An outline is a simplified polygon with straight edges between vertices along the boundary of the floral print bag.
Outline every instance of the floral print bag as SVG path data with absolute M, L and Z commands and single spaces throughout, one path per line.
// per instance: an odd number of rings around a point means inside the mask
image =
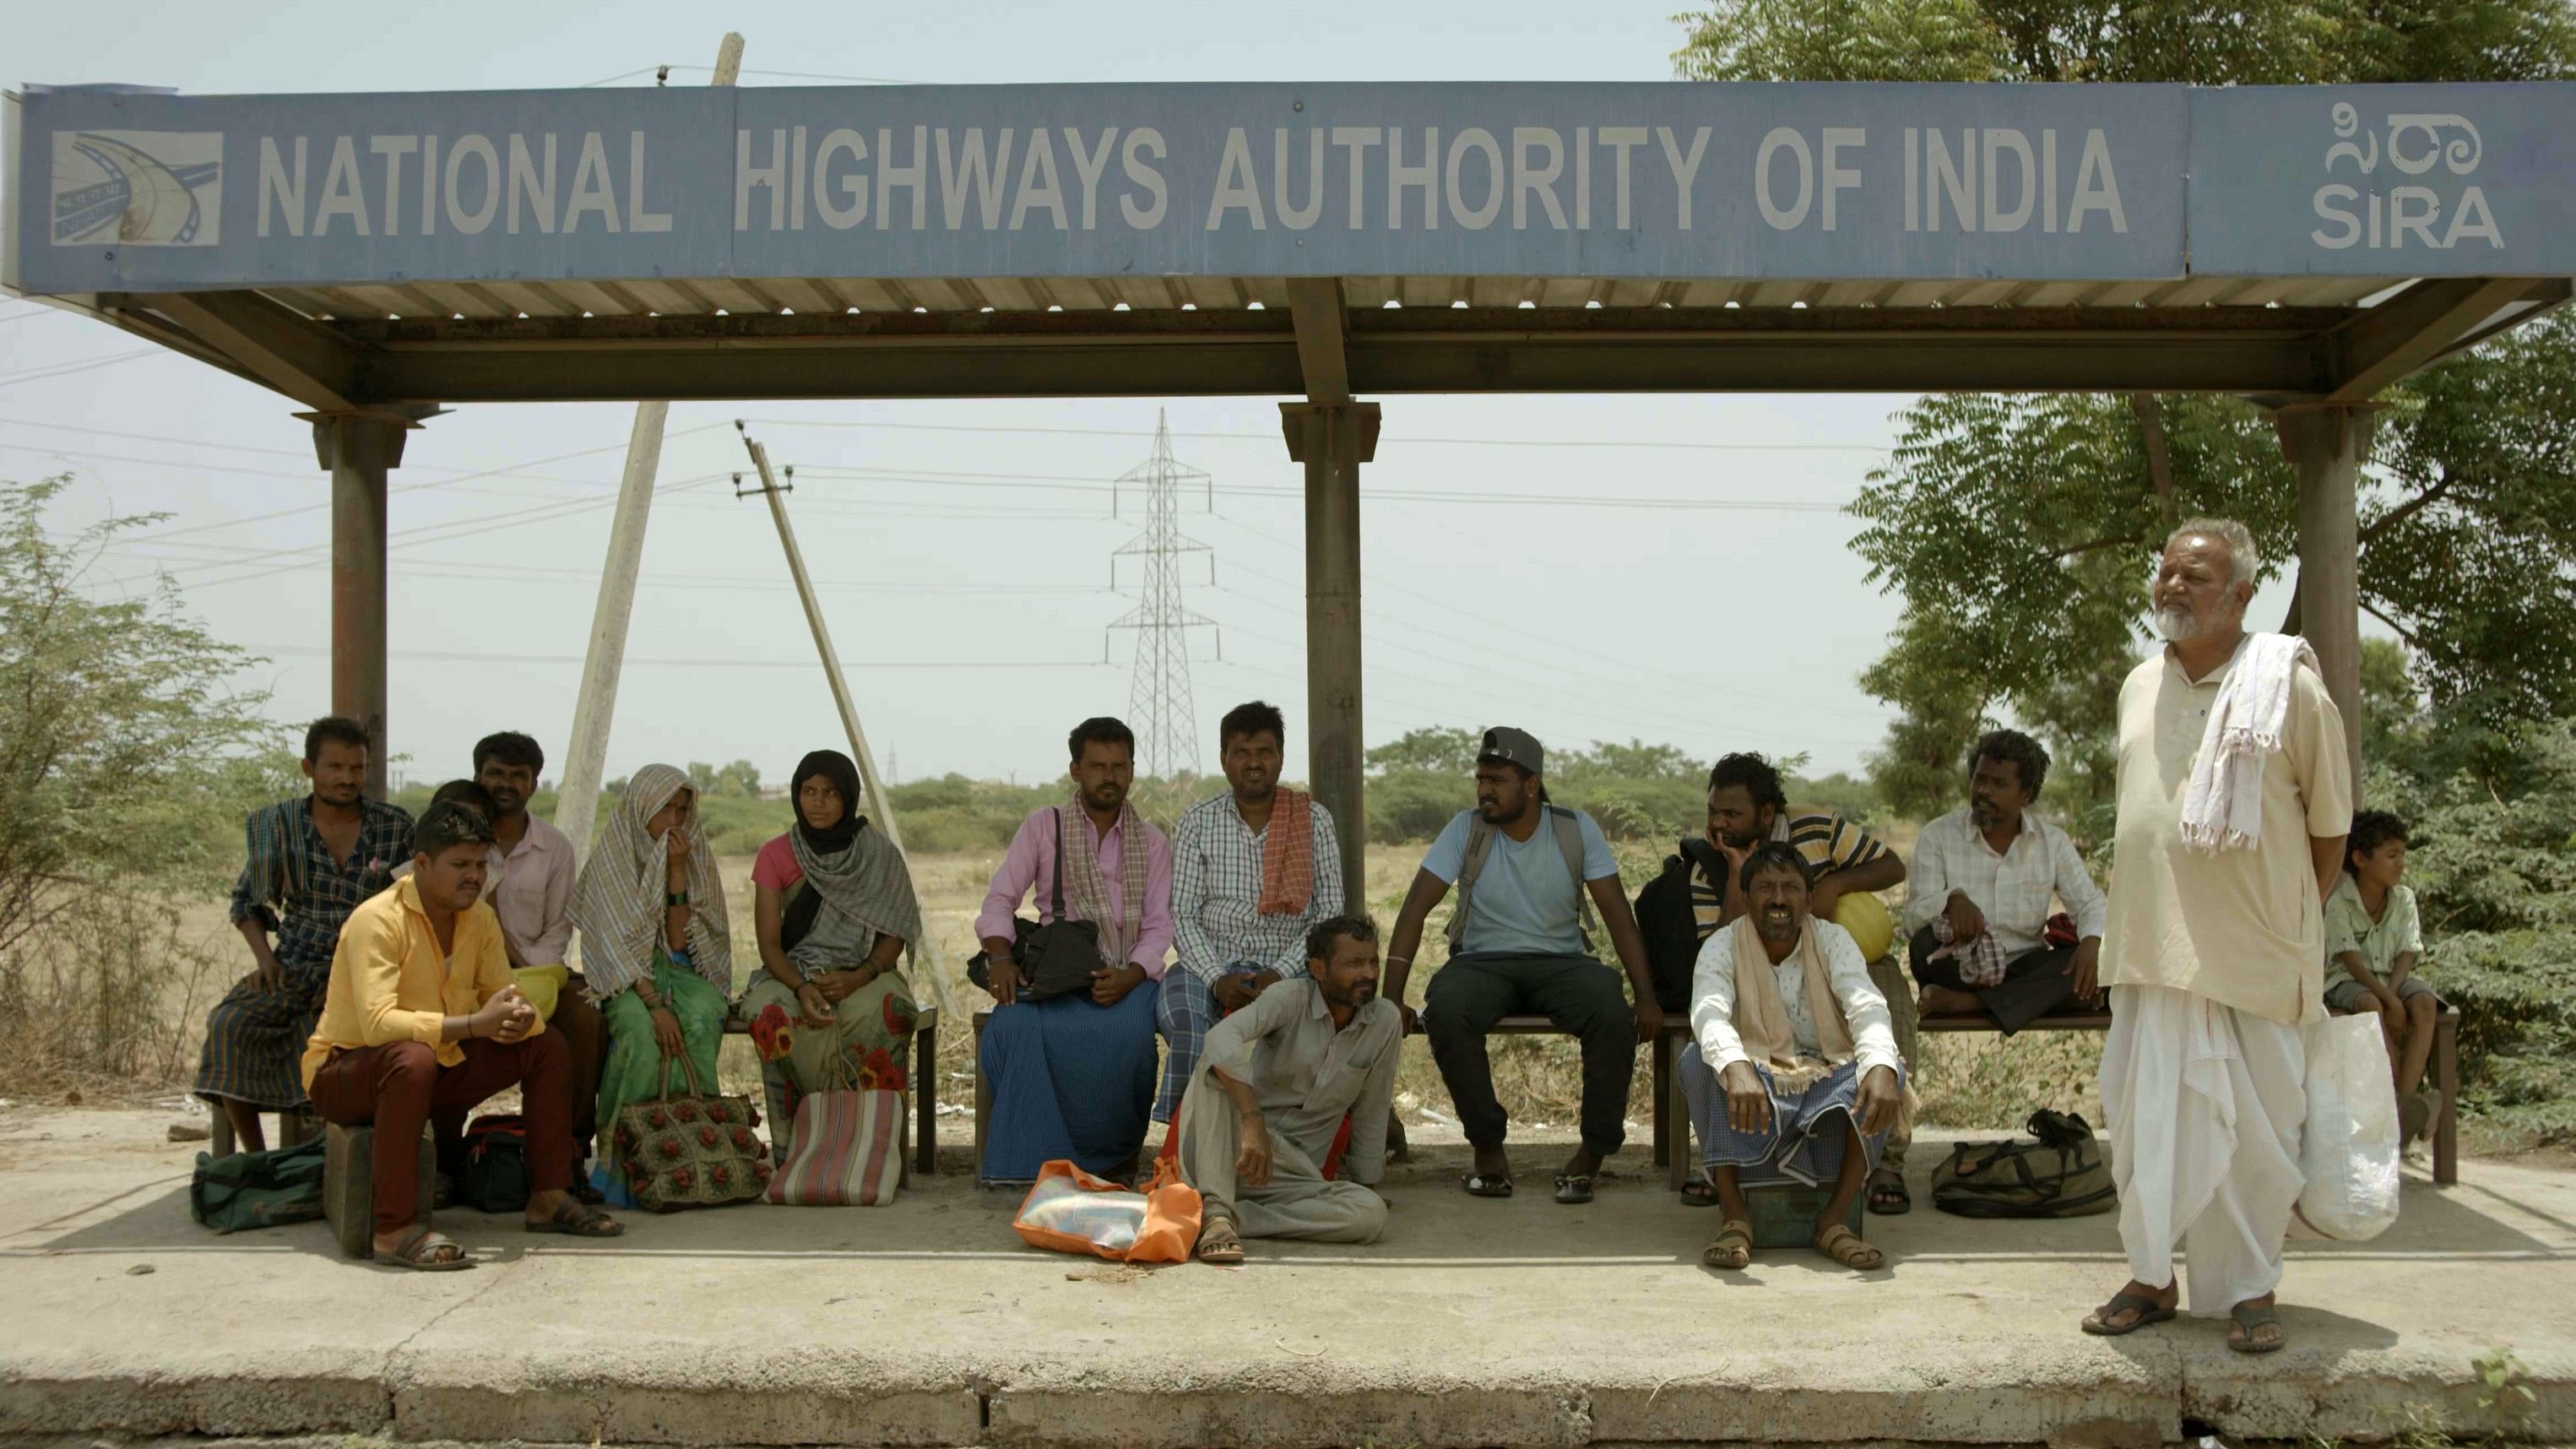
M 774 1174 L 765 1146 L 754 1131 L 760 1118 L 748 1098 L 707 1094 L 688 1055 L 678 1057 L 688 1085 L 688 1096 L 670 1096 L 670 1060 L 662 1064 L 659 1095 L 620 1107 L 614 1129 L 615 1148 L 637 1204 L 650 1211 L 665 1212 L 746 1202 L 760 1196 Z

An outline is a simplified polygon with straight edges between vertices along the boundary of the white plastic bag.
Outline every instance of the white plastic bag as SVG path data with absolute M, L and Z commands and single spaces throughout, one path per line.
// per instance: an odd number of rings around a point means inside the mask
M 2374 1238 L 2395 1222 L 2399 1211 L 2400 1125 L 2390 1064 L 2377 1015 L 2334 1017 L 2305 1029 L 2307 1116 L 2300 1162 L 2306 1179 L 2296 1210 L 2305 1223 L 2326 1238 L 2355 1242 Z

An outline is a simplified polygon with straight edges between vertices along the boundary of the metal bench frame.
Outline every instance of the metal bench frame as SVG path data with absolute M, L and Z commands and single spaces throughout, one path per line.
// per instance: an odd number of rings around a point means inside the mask
M 1677 1192 L 1686 1178 L 1689 1137 L 1687 1111 L 1672 1066 L 1682 1045 L 1690 1040 L 1687 1020 L 1669 1014 L 1652 1054 L 1654 1089 L 1650 1092 L 1654 1166 L 1668 1168 L 1672 1185 Z M 991 1008 L 976 1011 L 971 1018 L 975 1052 L 975 1148 L 979 1173 L 981 1152 L 986 1136 L 991 1103 L 989 1084 L 981 1066 L 981 1039 Z M 1518 1015 L 1499 1018 L 1487 1035 L 1569 1035 L 1543 1016 Z
M 2458 1048 L 2459 1010 L 2446 1001 L 2440 1005 L 2431 1060 L 2434 1083 L 2444 1103 L 2431 1129 L 2433 1181 L 2442 1186 L 2457 1183 Z M 2001 1028 L 1990 1014 L 1978 1013 L 1923 1014 L 1918 1021 L 1917 1034 L 1942 1033 L 1997 1032 Z M 2022 1029 L 2026 1031 L 2108 1031 L 2112 1018 L 2108 1011 L 2063 1013 L 2039 1018 Z

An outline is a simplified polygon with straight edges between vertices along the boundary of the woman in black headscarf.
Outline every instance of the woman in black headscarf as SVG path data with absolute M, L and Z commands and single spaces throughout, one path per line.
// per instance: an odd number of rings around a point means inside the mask
M 916 953 L 922 937 L 921 913 L 902 853 L 861 815 L 859 771 L 846 755 L 825 749 L 805 756 L 791 778 L 796 825 L 760 849 L 754 867 L 756 932 L 764 973 L 754 979 L 741 1004 L 773 1089 L 775 1134 L 782 1148 L 797 1099 L 808 1092 L 848 1088 L 906 1090 L 905 1056 L 916 1012 L 914 997 L 897 964 Z

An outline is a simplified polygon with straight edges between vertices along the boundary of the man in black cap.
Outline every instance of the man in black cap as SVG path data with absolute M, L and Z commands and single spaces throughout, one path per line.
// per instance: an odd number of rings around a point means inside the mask
M 1546 803 L 1542 746 L 1524 731 L 1501 726 L 1484 732 L 1476 769 L 1477 808 L 1455 816 L 1429 852 L 1400 911 L 1385 964 L 1385 997 L 1402 1008 L 1408 1031 L 1416 1021 L 1403 996 L 1427 915 L 1455 885 L 1460 895 L 1448 929 L 1449 959 L 1429 982 L 1422 1023 L 1476 1159 L 1464 1186 L 1473 1196 L 1504 1197 L 1513 1192 L 1504 1142 L 1508 1115 L 1494 1096 L 1484 1036 L 1499 1018 L 1534 1011 L 1580 1038 L 1583 1065 L 1581 1144 L 1554 1181 L 1557 1202 L 1588 1203 L 1599 1163 L 1621 1146 L 1636 1045 L 1654 1040 L 1663 1026 L 1642 943 L 1606 839 L 1590 816 Z M 1618 976 L 1591 956 L 1589 931 L 1595 906 L 1631 984 L 1635 1006 L 1622 997 Z

